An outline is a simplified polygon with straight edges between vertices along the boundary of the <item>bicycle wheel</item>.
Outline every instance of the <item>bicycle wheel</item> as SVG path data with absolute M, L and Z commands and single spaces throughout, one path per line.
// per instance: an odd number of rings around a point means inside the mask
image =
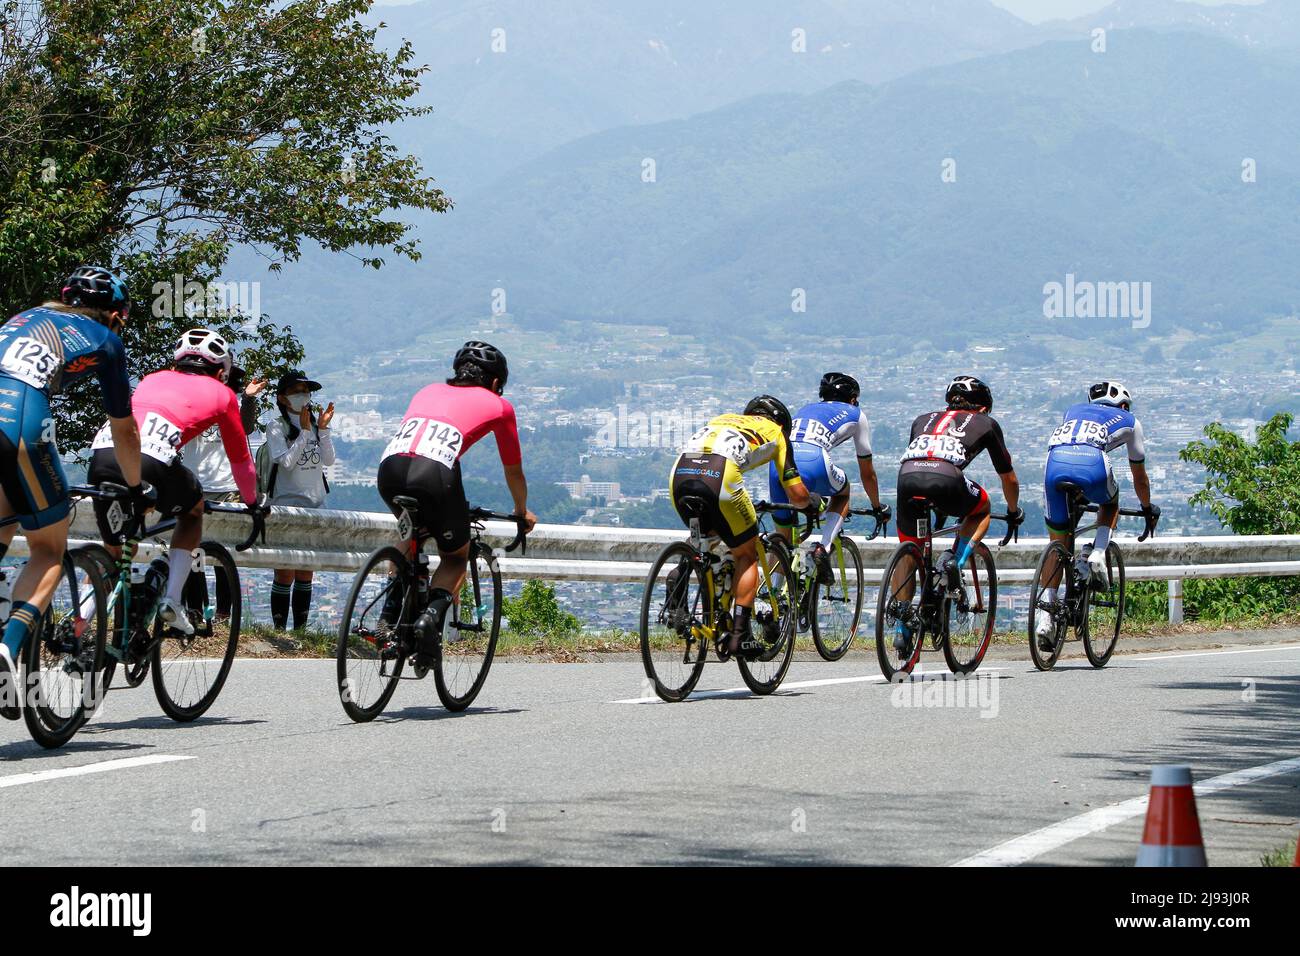
M 29 634 L 23 652 L 25 679 L 24 720 L 33 739 L 48 750 L 62 746 L 78 731 L 103 698 L 102 657 L 106 633 L 104 582 L 97 563 L 89 556 L 73 552 L 65 554 L 63 568 L 49 607 Z
M 1097 668 L 1105 667 L 1117 645 L 1125 611 L 1125 567 L 1120 549 L 1114 542 L 1110 542 L 1106 550 L 1107 572 L 1107 584 L 1103 587 L 1095 587 L 1090 583 L 1086 589 L 1086 622 L 1082 636 L 1085 652 L 1090 663 Z
M 1046 548 L 1040 557 L 1031 586 L 1028 625 L 1028 641 L 1032 660 L 1037 670 L 1044 671 L 1052 669 L 1059 658 L 1070 623 L 1065 601 L 1053 599 L 1043 583 L 1049 567 L 1055 568 L 1059 589 L 1067 590 L 1072 564 L 1070 556 L 1062 544 L 1054 543 Z M 1041 614 L 1052 616 L 1054 631 L 1054 643 L 1051 652 L 1040 649 L 1036 635 L 1037 623 Z
M 110 646 L 120 645 L 124 624 L 122 603 L 117 590 L 120 575 L 117 563 L 107 548 L 99 544 L 85 544 L 75 551 L 89 557 L 95 561 L 101 573 L 106 593 L 105 603 L 111 605 L 111 613 L 106 623 L 107 630 L 106 647 L 102 657 L 103 670 L 101 677 L 103 693 L 110 691 L 119 660 L 109 650 Z M 124 669 L 123 673 L 127 686 L 133 688 L 139 686 L 147 676 L 149 660 L 145 659 Z
M 830 584 L 817 583 L 813 585 L 810 601 L 809 621 L 815 646 L 822 658 L 828 661 L 839 661 L 847 652 L 858 630 L 864 603 L 864 586 L 861 554 L 856 544 L 849 537 L 839 536 L 832 559 L 836 579 Z
M 471 566 L 458 602 L 448 613 L 438 656 L 433 670 L 437 693 L 444 706 L 451 711 L 463 711 L 472 703 L 482 688 L 493 660 L 499 634 L 502 609 L 502 584 L 500 572 L 489 547 L 477 542 L 470 551 Z M 478 595 L 476 600 L 473 587 L 474 580 L 478 581 Z
M 183 607 L 196 633 L 187 638 L 157 622 L 154 631 L 155 642 L 150 662 L 154 692 L 165 715 L 179 722 L 193 721 L 206 712 L 219 695 L 233 663 L 240 631 L 242 604 L 238 570 L 228 550 L 218 542 L 208 540 L 201 543 L 194 560 L 193 573 L 202 575 L 203 587 L 187 585 L 183 593 Z M 217 617 L 215 603 L 219 578 L 232 597 L 229 616 L 223 620 Z
M 691 693 L 702 674 L 711 632 L 719 625 L 715 620 L 712 598 L 704 565 L 696 551 L 687 542 L 676 542 L 666 547 L 653 564 L 645 583 L 639 622 L 641 654 L 646 675 L 657 695 L 666 702 L 680 702 Z
M 968 562 L 961 572 L 961 595 L 955 598 L 945 597 L 943 651 L 950 670 L 955 674 L 967 674 L 977 670 L 991 641 L 996 615 L 997 581 L 996 569 L 992 555 L 988 548 L 981 542 L 974 549 Z
M 918 661 L 925 636 L 922 609 L 924 599 L 926 568 L 921 548 L 913 542 L 903 542 L 895 551 L 882 577 L 877 602 L 875 632 L 878 661 L 883 675 L 887 681 L 892 681 L 897 674 L 910 674 Z
M 743 680 L 754 694 L 769 695 L 779 687 L 791 664 L 797 631 L 798 582 L 793 573 L 789 549 L 784 540 L 774 535 L 766 535 L 763 540 L 767 561 L 767 574 L 760 569 L 759 587 L 752 615 L 753 634 L 764 646 L 763 653 L 752 661 L 738 655 L 737 660 Z
M 355 578 L 344 609 L 336 648 L 337 682 L 341 703 L 348 716 L 355 722 L 368 722 L 382 712 L 394 693 L 406 660 L 400 637 L 409 630 L 416 616 L 414 594 L 408 594 L 406 583 L 412 580 L 411 564 L 397 547 L 379 548 L 370 556 Z

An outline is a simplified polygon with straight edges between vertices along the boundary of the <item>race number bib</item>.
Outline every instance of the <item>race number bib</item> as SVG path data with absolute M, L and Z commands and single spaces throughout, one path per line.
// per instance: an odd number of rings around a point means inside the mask
M 59 358 L 49 347 L 39 340 L 26 336 L 16 338 L 8 347 L 0 361 L 0 368 L 10 376 L 36 388 L 45 388 L 60 366 Z
M 725 427 L 715 430 L 707 426 L 694 433 L 687 446 L 685 452 L 698 454 L 705 453 L 720 454 L 730 459 L 743 468 L 747 462 L 749 443 L 743 434 L 733 428 Z M 710 446 L 706 453 L 706 445 Z
M 105 422 L 96 434 L 92 443 L 91 450 L 94 451 L 114 447 L 110 422 Z
M 961 467 L 966 464 L 966 450 L 960 439 L 947 435 L 923 434 L 912 440 L 902 458 L 903 461 L 926 459 L 938 459 Z
M 165 464 L 171 464 L 177 458 L 183 433 L 181 428 L 155 412 L 149 412 L 140 427 L 141 439 L 141 452 Z
M 828 450 L 832 447 L 830 430 L 820 421 L 816 419 L 799 419 L 795 421 L 791 436 L 791 440 L 814 444 Z
M 463 434 L 454 426 L 431 419 L 414 417 L 405 420 L 384 450 L 382 459 L 398 454 L 414 454 L 453 467 L 463 446 Z
M 1049 441 L 1049 448 L 1065 445 L 1075 445 L 1082 444 L 1104 449 L 1109 438 L 1109 429 L 1105 424 L 1089 420 L 1066 420 L 1054 431 Z

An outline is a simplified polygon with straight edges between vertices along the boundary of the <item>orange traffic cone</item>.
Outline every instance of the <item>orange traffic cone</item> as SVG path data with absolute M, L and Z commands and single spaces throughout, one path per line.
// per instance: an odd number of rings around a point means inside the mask
M 1143 836 L 1135 864 L 1140 867 L 1206 867 L 1207 863 L 1195 802 L 1190 767 L 1184 765 L 1156 766 L 1152 771 L 1150 795 Z

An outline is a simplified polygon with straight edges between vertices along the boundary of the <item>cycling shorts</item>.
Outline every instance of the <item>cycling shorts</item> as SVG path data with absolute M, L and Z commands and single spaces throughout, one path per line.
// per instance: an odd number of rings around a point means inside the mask
M 731 549 L 756 538 L 758 531 L 758 519 L 752 502 L 744 486 L 742 472 L 735 462 L 723 455 L 686 453 L 680 456 L 671 472 L 670 485 L 673 504 L 684 523 L 688 525 L 692 517 L 699 517 L 701 532 L 706 535 L 717 535 Z M 694 512 L 687 498 L 700 500 L 702 511 Z
M 923 463 L 925 467 L 917 467 L 918 463 L 908 462 L 900 471 L 897 483 L 897 537 L 902 541 L 921 542 L 922 532 L 929 519 L 928 509 L 923 502 L 914 499 L 925 499 L 939 512 L 940 516 L 961 519 L 976 511 L 989 506 L 989 499 L 986 491 L 954 466 L 937 461 L 932 469 L 929 462 Z
M 0 483 L 22 529 L 30 531 L 50 526 L 64 519 L 70 511 L 69 487 L 54 438 L 54 420 L 51 414 L 48 396 L 41 390 L 6 376 L 0 376 Z
M 141 480 L 154 488 L 157 494 L 154 510 L 160 518 L 169 518 L 184 514 L 193 509 L 204 497 L 197 475 L 184 466 L 179 456 L 169 464 L 147 455 L 141 454 Z M 127 485 L 112 448 L 102 448 L 94 451 L 87 474 L 87 484 L 96 485 L 106 482 Z M 122 544 L 121 534 L 113 531 L 108 520 L 108 512 L 113 502 L 95 498 L 93 506 L 102 541 L 112 544 Z
M 848 486 L 848 479 L 844 471 L 831 461 L 829 450 L 815 444 L 804 442 L 793 442 L 794 459 L 799 475 L 805 486 L 810 492 L 829 498 L 843 491 Z M 787 504 L 789 500 L 774 463 L 769 470 L 769 499 L 776 504 Z M 780 511 L 773 514 L 775 523 L 782 526 L 790 526 L 798 522 L 792 511 Z
M 414 516 L 420 528 L 428 532 L 440 552 L 448 553 L 458 551 L 470 541 L 469 507 L 464 493 L 459 460 L 450 467 L 442 462 L 408 454 L 395 454 L 381 460 L 377 480 L 379 494 L 395 516 L 400 516 L 401 508 L 393 504 L 393 499 L 400 496 L 410 497 L 418 501 L 418 515 Z
M 1071 531 L 1071 526 L 1067 494 L 1060 486 L 1067 482 L 1079 486 L 1089 503 L 1103 505 L 1117 502 L 1119 491 L 1109 459 L 1101 449 L 1085 445 L 1059 445 L 1050 450 L 1045 471 L 1045 518 L 1048 529 L 1059 532 Z

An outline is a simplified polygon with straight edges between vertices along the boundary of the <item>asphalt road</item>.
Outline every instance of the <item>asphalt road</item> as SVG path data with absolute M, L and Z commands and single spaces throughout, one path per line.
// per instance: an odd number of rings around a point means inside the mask
M 335 696 L 332 661 L 240 661 L 209 717 L 188 726 L 161 717 L 149 686 L 113 692 L 101 716 L 60 752 L 45 752 L 28 740 L 22 723 L 0 725 L 0 804 L 15 830 L 7 846 L 6 864 L 739 863 L 950 864 L 995 850 L 1023 864 L 1131 864 L 1143 825 L 1140 809 L 1099 824 L 1086 814 L 1145 794 L 1152 764 L 1190 762 L 1199 783 L 1249 768 L 1266 768 L 1198 801 L 1211 865 L 1250 865 L 1300 832 L 1300 631 L 1213 638 L 1231 647 L 1119 656 L 1101 673 L 1075 661 L 1042 675 L 1021 659 L 991 660 L 959 699 L 943 700 L 948 685 L 930 682 L 900 689 L 884 684 L 866 656 L 835 664 L 796 662 L 781 693 L 766 699 L 743 693 L 735 665 L 711 664 L 694 699 L 678 706 L 643 701 L 643 673 L 635 661 L 577 664 L 497 663 L 475 708 L 456 716 L 439 708 L 431 679 L 401 685 L 386 716 L 366 726 L 348 722 Z

